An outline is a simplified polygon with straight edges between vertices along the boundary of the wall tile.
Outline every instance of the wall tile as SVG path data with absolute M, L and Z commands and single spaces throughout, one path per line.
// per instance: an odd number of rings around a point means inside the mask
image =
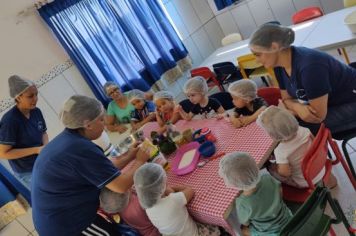
M 230 11 L 238 27 L 243 38 L 249 38 L 251 34 L 257 27 L 257 26 L 253 17 L 252 16 L 247 4 L 241 4 Z
M 344 8 L 343 3 L 343 1 L 339 0 L 340 1 L 330 0 L 320 0 L 321 4 L 325 14 L 332 12 L 336 10 L 340 10 L 340 9 Z
M 321 7 L 321 5 L 319 1 L 320 0 L 293 0 L 294 5 L 297 10 L 298 11 L 304 8 L 311 6 L 316 6 Z
M 184 44 L 189 53 L 190 56 L 192 60 L 193 67 L 195 67 L 200 64 L 203 60 L 203 58 L 194 42 L 193 41 L 191 37 L 189 37 L 184 40 L 183 41 Z
M 274 21 L 275 19 L 270 8 L 270 6 L 267 1 L 268 0 L 251 0 L 248 2 L 248 6 L 252 15 L 254 18 L 257 25 L 258 26 L 259 26 L 267 22 Z
M 189 33 L 187 27 L 184 23 L 180 15 L 175 7 L 173 2 L 171 1 L 165 5 L 167 11 L 173 22 L 180 34 L 183 40 L 189 37 Z
M 203 58 L 206 58 L 215 50 L 214 47 L 210 41 L 208 35 L 204 29 L 205 28 L 200 28 L 196 33 L 192 34 L 192 38 L 199 51 Z
M 195 12 L 191 3 L 189 0 L 173 0 L 174 5 L 178 12 L 181 17 L 182 20 L 187 28 L 189 33 L 191 34 L 197 30 L 201 27 L 201 22 L 199 18 Z
M 1 236 L 27 236 L 29 233 L 20 223 L 15 220 L 6 226 L 1 230 Z
M 215 49 L 221 47 L 221 40 L 224 36 L 224 34 L 219 24 L 215 18 L 213 18 L 204 26 L 205 30 L 207 33 L 211 42 L 213 45 Z
M 30 208 L 25 215 L 22 215 L 17 218 L 17 221 L 24 227 L 29 231 L 31 232 L 36 229 L 35 228 L 34 225 L 32 221 L 32 209 Z
M 84 95 L 95 98 L 95 96 L 91 90 L 87 83 L 84 79 L 75 65 L 72 66 L 63 72 L 63 75 L 64 77 L 69 83 L 77 94 Z
M 230 11 L 227 11 L 223 13 L 216 16 L 216 18 L 221 27 L 223 32 L 225 36 L 230 34 L 233 33 L 239 32 L 239 30 L 237 24 L 236 24 L 232 15 Z
M 218 11 L 214 2 L 214 0 L 207 0 L 208 3 L 214 15 L 217 15 L 221 13 L 221 11 Z
M 205 0 L 191 0 L 191 3 L 202 24 L 204 24 L 214 17 L 214 15 L 207 1 Z
M 292 0 L 268 0 L 268 1 L 275 16 L 278 21 L 283 25 L 292 25 L 291 17 L 296 11 L 296 10 L 293 4 Z
M 48 104 L 54 109 L 57 114 L 59 114 L 65 100 L 76 93 L 73 89 L 72 87 L 63 76 L 64 75 L 60 75 L 45 84 L 40 88 L 39 87 L 39 92 L 45 99 Z

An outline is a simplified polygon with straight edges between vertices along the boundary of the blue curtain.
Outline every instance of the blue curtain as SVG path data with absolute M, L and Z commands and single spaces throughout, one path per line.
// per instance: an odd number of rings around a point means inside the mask
M 186 57 L 188 53 L 164 14 L 157 0 L 126 0 L 63 0 L 50 3 L 39 9 L 39 13 L 52 30 L 82 74 L 98 99 L 106 105 L 108 101 L 101 86 L 107 81 L 115 81 L 126 90 L 136 88 L 146 91 L 159 79 L 163 73 L 177 66 L 177 61 Z
M 218 10 L 220 10 L 224 8 L 229 6 L 238 1 L 239 0 L 214 0 L 216 6 Z

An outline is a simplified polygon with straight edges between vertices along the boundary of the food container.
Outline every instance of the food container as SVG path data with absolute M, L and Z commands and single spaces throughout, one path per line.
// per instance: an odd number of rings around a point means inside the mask
M 216 148 L 214 143 L 210 141 L 207 141 L 202 144 L 201 145 L 198 150 L 202 157 L 207 158 L 211 157 L 216 151 Z

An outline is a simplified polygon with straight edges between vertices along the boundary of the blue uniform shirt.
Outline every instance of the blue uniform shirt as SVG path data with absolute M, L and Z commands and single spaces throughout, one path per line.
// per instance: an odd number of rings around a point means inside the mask
M 147 117 L 150 113 L 155 112 L 155 104 L 154 106 L 153 102 L 147 101 L 145 101 L 145 105 L 144 105 L 143 109 L 140 110 L 136 109 L 131 113 L 131 120 L 134 121 L 141 121 Z
M 46 124 L 40 109 L 37 108 L 30 110 L 30 115 L 29 120 L 24 116 L 16 106 L 13 106 L 2 118 L 0 124 L 0 144 L 10 145 L 14 148 L 24 148 L 37 147 L 43 145 L 43 135 L 47 129 Z M 9 160 L 9 162 L 13 170 L 18 173 L 31 172 L 36 158 L 38 154 L 34 154 L 19 159 Z
M 99 199 L 100 189 L 109 183 L 121 173 L 103 153 L 102 149 L 89 140 L 72 130 L 66 129 L 45 146 L 36 160 L 32 175 L 32 190 L 31 188 L 33 218 L 35 227 L 40 235 L 58 236 L 69 235 L 78 235 L 94 221 L 99 203 Z
M 302 47 L 291 47 L 292 51 L 292 73 L 290 79 L 283 67 L 276 67 L 274 70 L 281 89 L 286 90 L 290 96 L 304 103 L 308 103 L 308 101 L 322 96 L 328 94 L 328 106 L 332 106 L 356 101 L 356 69 L 353 68 L 342 63 L 333 57 L 323 52 Z

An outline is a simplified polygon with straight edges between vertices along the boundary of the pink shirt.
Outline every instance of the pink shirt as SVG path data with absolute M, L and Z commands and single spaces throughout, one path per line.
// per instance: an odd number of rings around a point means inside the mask
M 120 212 L 120 217 L 130 226 L 134 228 L 139 231 L 140 234 L 146 236 L 159 236 L 160 234 L 159 232 L 151 222 L 147 216 L 145 211 L 140 205 L 137 197 L 133 192 L 130 197 L 130 200 L 128 205 L 124 211 Z

